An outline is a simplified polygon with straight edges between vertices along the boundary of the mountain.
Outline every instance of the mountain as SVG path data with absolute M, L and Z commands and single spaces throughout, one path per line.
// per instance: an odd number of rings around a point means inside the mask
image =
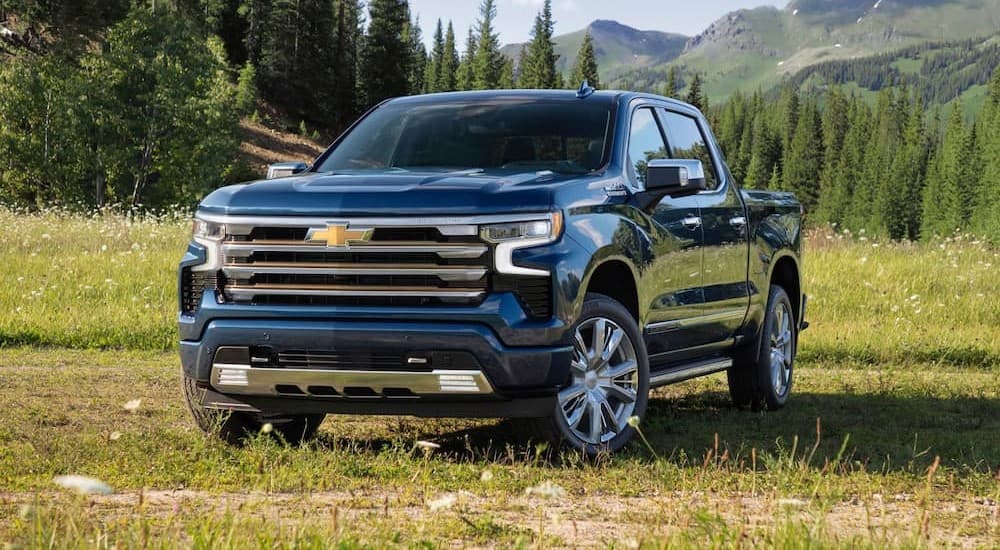
M 571 71 L 586 33 L 590 32 L 593 40 L 601 78 L 607 82 L 615 80 L 623 73 L 640 68 L 662 65 L 676 58 L 681 54 L 689 40 L 688 36 L 657 31 L 643 31 L 610 20 L 596 20 L 584 29 L 575 32 L 554 37 L 555 50 L 559 57 L 556 68 L 565 75 Z M 502 49 L 503 53 L 517 62 L 523 44 L 509 44 Z
M 660 89 L 670 64 L 682 68 L 682 74 L 702 73 L 706 80 L 706 90 L 711 98 L 723 99 L 738 89 L 745 91 L 771 88 L 804 68 L 828 61 L 856 59 L 876 55 L 922 43 L 955 41 L 970 38 L 986 38 L 1000 33 L 1000 0 L 792 0 L 785 9 L 766 7 L 731 12 L 710 25 L 705 31 L 687 41 L 682 54 L 677 58 L 658 64 L 647 64 L 616 71 L 616 79 L 609 81 L 613 86 L 637 89 Z

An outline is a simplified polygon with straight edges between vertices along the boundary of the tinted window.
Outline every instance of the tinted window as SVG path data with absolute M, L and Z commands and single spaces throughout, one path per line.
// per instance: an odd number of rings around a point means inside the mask
M 633 114 L 628 147 L 629 167 L 634 177 L 640 184 L 644 184 L 646 180 L 647 167 L 649 160 L 668 158 L 668 156 L 659 127 L 651 109 L 645 108 L 638 110 Z
M 695 119 L 691 117 L 667 111 L 661 110 L 666 128 L 667 139 L 671 153 L 671 158 L 678 159 L 688 159 L 701 160 L 704 166 L 706 181 L 709 188 L 716 188 L 718 180 L 716 168 L 704 138 Z
M 548 170 L 565 173 L 586 173 L 603 167 L 612 113 L 610 104 L 574 101 L 507 100 L 494 102 L 390 103 L 376 110 L 359 123 L 330 153 L 317 170 L 336 172 L 402 170 L 439 171 L 462 169 L 507 169 L 515 171 L 533 171 Z

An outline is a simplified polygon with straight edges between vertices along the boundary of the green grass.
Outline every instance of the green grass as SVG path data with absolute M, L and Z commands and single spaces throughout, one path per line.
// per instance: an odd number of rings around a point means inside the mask
M 805 269 L 812 327 L 803 334 L 793 400 L 785 410 L 769 413 L 742 412 L 730 407 L 723 375 L 715 375 L 655 391 L 642 431 L 649 444 L 637 443 L 619 455 L 591 461 L 535 445 L 511 422 L 339 416 L 327 418 L 316 441 L 301 448 L 285 447 L 262 435 L 243 448 L 230 448 L 198 432 L 183 405 L 174 343 L 174 265 L 186 244 L 187 224 L 177 220 L 128 221 L 119 217 L 2 214 L 0 336 L 0 542 L 26 547 L 327 547 L 491 545 L 509 546 L 798 547 L 934 547 L 946 545 L 995 546 L 1000 538 L 1000 380 L 998 250 L 966 237 L 927 244 L 876 243 L 861 237 L 818 232 L 808 237 Z M 109 496 L 75 496 L 56 487 L 53 477 L 66 474 L 93 475 L 116 490 Z M 566 495 L 547 498 L 526 492 L 544 482 L 555 483 Z M 414 446 L 419 439 L 442 445 L 427 454 Z M 141 398 L 137 411 L 124 410 L 123 403 Z

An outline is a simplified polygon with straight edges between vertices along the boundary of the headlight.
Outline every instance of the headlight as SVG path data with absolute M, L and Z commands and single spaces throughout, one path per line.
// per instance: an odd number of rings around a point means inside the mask
M 206 259 L 205 263 L 191 267 L 192 271 L 202 272 L 207 271 L 216 271 L 222 268 L 222 253 L 221 248 L 223 239 L 225 238 L 227 231 L 225 224 L 207 221 L 199 218 L 195 218 L 192 223 L 192 239 L 206 249 Z
M 194 240 L 202 239 L 214 241 L 221 241 L 224 237 L 226 232 L 226 228 L 224 224 L 206 221 L 201 219 L 195 218 L 193 221 L 193 228 L 192 232 Z
M 545 270 L 526 268 L 514 265 L 512 258 L 513 252 L 518 249 L 548 244 L 558 240 L 561 234 L 563 221 L 562 213 L 557 211 L 538 219 L 486 225 L 480 227 L 480 236 L 488 242 L 496 244 L 495 251 L 495 268 L 500 273 L 515 275 L 546 276 L 551 274 Z

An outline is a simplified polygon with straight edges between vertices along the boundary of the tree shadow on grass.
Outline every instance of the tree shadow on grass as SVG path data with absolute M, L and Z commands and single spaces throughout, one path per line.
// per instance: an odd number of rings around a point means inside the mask
M 611 460 L 651 461 L 659 457 L 683 466 L 698 465 L 725 455 L 731 466 L 750 469 L 752 450 L 760 460 L 778 456 L 800 462 L 812 453 L 808 466 L 820 468 L 832 460 L 871 472 L 922 472 L 940 455 L 942 465 L 956 468 L 962 473 L 998 471 L 1000 462 L 1000 400 L 974 397 L 938 398 L 876 394 L 797 393 L 787 408 L 779 411 L 757 412 L 736 409 L 723 392 L 708 392 L 669 399 L 658 396 L 651 398 L 642 431 L 649 443 L 649 448 L 639 440 Z M 454 462 L 541 463 L 557 466 L 580 461 L 578 456 L 538 445 L 522 422 L 508 420 L 491 422 L 435 421 L 413 420 L 391 438 L 383 435 L 334 437 L 326 434 L 320 445 L 354 448 L 374 452 L 423 439 L 442 445 L 435 455 Z

